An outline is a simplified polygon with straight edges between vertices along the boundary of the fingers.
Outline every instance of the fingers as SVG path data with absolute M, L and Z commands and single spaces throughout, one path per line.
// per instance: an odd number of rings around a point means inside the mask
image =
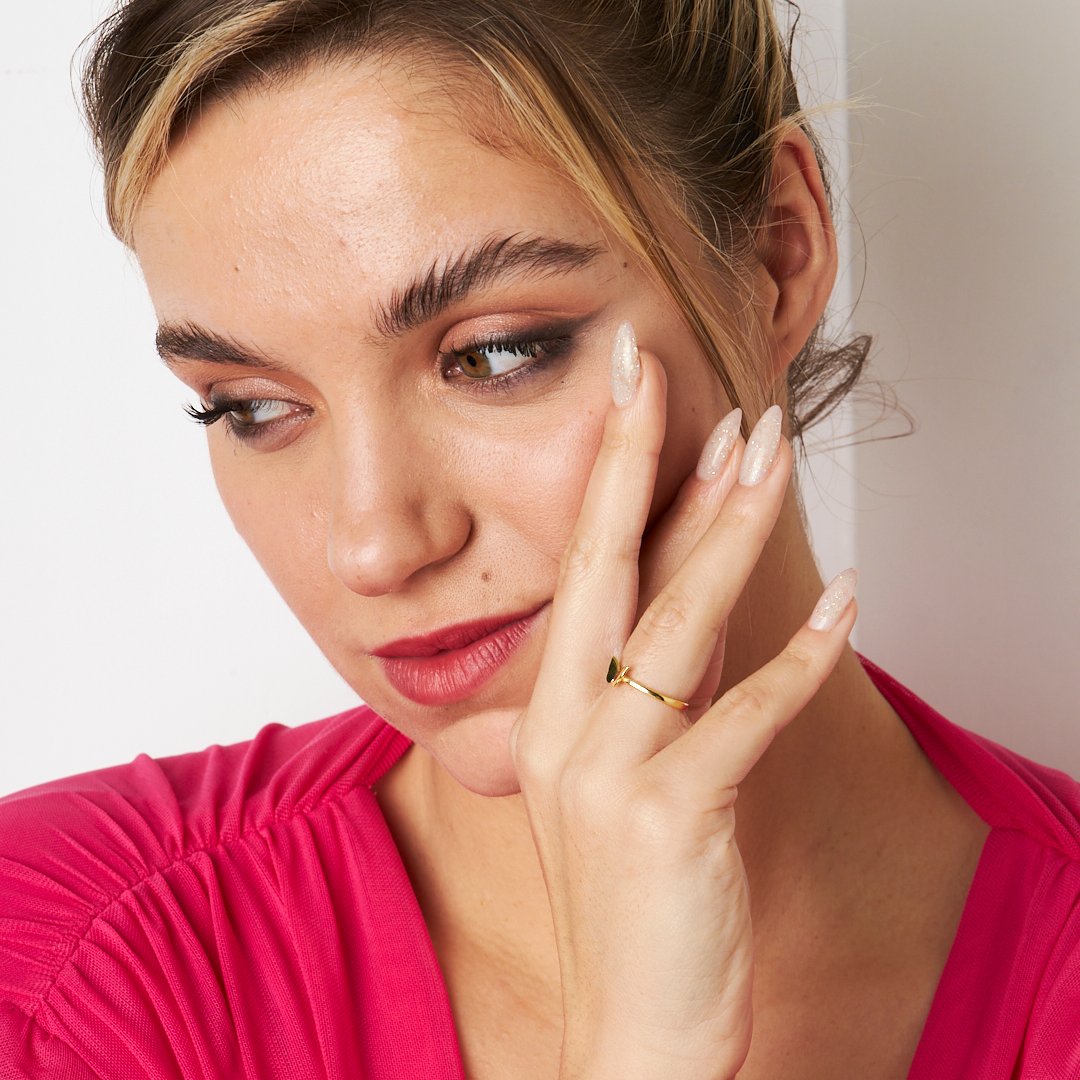
M 637 603 L 641 538 L 648 516 L 665 428 L 666 382 L 660 362 L 650 355 L 638 353 L 631 336 L 620 343 L 639 364 L 640 377 L 634 398 L 624 406 L 612 405 L 607 413 L 601 447 L 595 460 L 575 528 L 562 559 L 538 686 L 549 679 L 580 694 L 587 688 L 601 689 L 612 651 L 624 642 L 632 629 Z
M 777 406 L 764 413 L 752 434 L 740 464 L 738 483 L 731 488 L 720 509 L 692 550 L 646 609 L 620 657 L 635 679 L 668 695 L 691 702 L 691 713 L 707 708 L 718 681 L 716 653 L 730 613 L 754 569 L 782 506 L 792 467 L 791 447 L 780 435 L 781 414 Z M 653 710 L 656 722 L 652 727 L 640 726 L 638 745 L 626 747 L 643 761 L 682 730 L 688 718 L 658 702 Z
M 637 612 L 639 619 L 651 602 L 672 578 L 711 524 L 728 494 L 737 482 L 744 443 L 738 435 L 742 409 L 734 409 L 723 418 L 705 444 L 710 463 L 716 469 L 716 450 L 727 455 L 720 463 L 719 471 L 703 480 L 696 470 L 681 485 L 672 504 L 645 534 L 639 563 L 640 577 Z
M 781 730 L 807 706 L 837 664 L 857 616 L 857 603 L 853 598 L 855 571 L 848 570 L 834 578 L 826 588 L 811 618 L 791 639 L 783 652 L 734 687 L 728 690 L 692 728 L 658 752 L 648 763 L 662 783 L 673 783 L 693 805 L 722 810 L 734 801 L 735 790 Z M 828 629 L 814 629 L 811 625 L 824 612 Z

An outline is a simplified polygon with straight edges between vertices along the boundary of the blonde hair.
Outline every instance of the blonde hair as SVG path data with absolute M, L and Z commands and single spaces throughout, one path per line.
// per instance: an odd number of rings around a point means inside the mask
M 85 108 L 104 168 L 107 212 L 112 229 L 130 247 L 133 219 L 147 190 L 167 161 L 170 147 L 207 104 L 251 86 L 273 87 L 314 67 L 383 51 L 440 57 L 444 70 L 478 75 L 518 145 L 558 169 L 669 294 L 713 366 L 731 403 L 744 409 L 744 433 L 782 388 L 762 383 L 749 308 L 751 293 L 748 271 L 768 195 L 775 149 L 793 124 L 807 131 L 825 175 L 824 161 L 800 105 L 790 62 L 790 41 L 782 35 L 769 0 L 383 0 L 127 0 L 99 27 L 83 73 Z M 822 347 L 817 329 L 787 371 L 785 391 L 792 439 L 831 411 L 861 375 L 871 343 L 863 336 L 840 348 Z

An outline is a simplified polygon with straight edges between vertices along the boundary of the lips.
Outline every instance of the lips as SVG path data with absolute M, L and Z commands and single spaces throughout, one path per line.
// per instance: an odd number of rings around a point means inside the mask
M 423 657 L 432 656 L 444 651 L 459 649 L 481 639 L 496 630 L 531 616 L 545 605 L 541 604 L 524 611 L 507 615 L 489 617 L 442 628 L 425 635 L 396 640 L 372 651 L 372 655 L 379 657 Z
M 523 616 L 512 617 L 512 621 L 484 620 L 463 624 L 419 638 L 405 639 L 383 647 L 375 653 L 387 679 L 398 692 L 416 703 L 429 706 L 444 705 L 468 698 L 493 677 L 525 640 L 548 605 L 547 603 Z M 462 641 L 466 642 L 455 648 L 436 649 L 436 641 Z

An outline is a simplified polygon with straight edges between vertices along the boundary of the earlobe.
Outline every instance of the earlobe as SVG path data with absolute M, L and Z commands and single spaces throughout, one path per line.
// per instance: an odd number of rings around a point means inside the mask
M 762 313 L 766 335 L 772 346 L 773 375 L 779 376 L 801 350 L 825 310 L 836 276 L 836 243 L 824 187 L 812 145 L 804 132 L 796 128 L 783 141 L 775 154 L 770 192 L 758 248 L 765 288 Z

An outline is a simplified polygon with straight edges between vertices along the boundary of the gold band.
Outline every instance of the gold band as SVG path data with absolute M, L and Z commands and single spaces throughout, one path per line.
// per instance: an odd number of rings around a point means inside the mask
M 606 678 L 608 683 L 614 685 L 625 683 L 677 710 L 683 710 L 689 707 L 689 703 L 660 693 L 630 678 L 628 674 L 629 668 L 623 667 L 618 659 L 612 656 Z

